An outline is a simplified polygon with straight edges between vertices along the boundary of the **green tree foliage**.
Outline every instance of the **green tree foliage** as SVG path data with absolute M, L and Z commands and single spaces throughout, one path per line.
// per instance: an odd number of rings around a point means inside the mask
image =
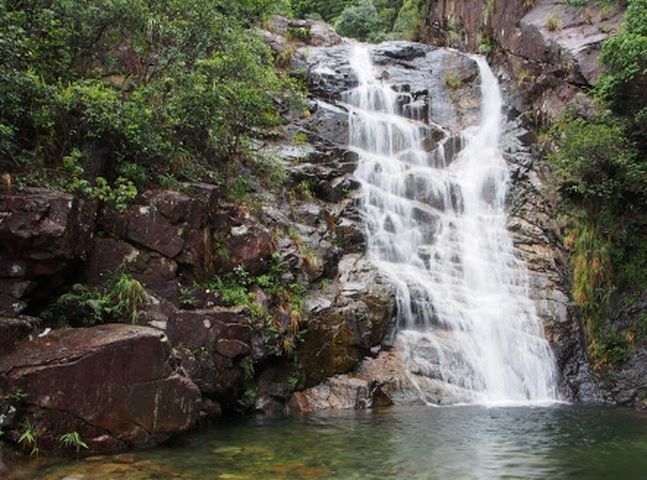
M 609 104 L 615 113 L 623 117 L 630 123 L 630 134 L 637 143 L 642 155 L 647 154 L 647 93 L 647 36 L 647 0 L 630 0 L 625 15 L 625 22 L 620 33 L 607 40 L 604 44 L 601 59 L 606 68 L 606 73 L 601 79 L 599 85 L 600 94 Z
M 315 14 L 326 21 L 332 21 L 338 17 L 345 8 L 353 2 L 353 0 L 292 0 L 292 11 L 295 16 L 299 18 L 304 18 Z
M 408 40 L 413 39 L 417 30 L 419 25 L 422 5 L 422 0 L 404 0 L 400 8 L 396 19 L 392 28 L 391 38 L 396 39 L 404 39 Z
M 376 41 L 402 39 L 412 39 L 418 26 L 422 0 L 292 0 L 292 13 L 298 17 L 317 17 L 334 24 L 340 34 L 364 41 Z
M 289 8 L 288 3 L 269 0 L 245 0 L 233 2 L 222 0 L 49 0 L 10 0 L 0 3 L 0 119 L 0 169 L 19 173 L 41 168 L 61 171 L 64 159 L 78 150 L 86 161 L 101 153 L 111 179 L 121 174 L 137 183 L 165 173 L 187 171 L 190 164 L 207 165 L 212 168 L 244 153 L 246 141 L 257 129 L 271 127 L 279 122 L 276 100 L 294 85 L 274 68 L 274 59 L 252 27 L 268 15 Z
M 344 9 L 335 23 L 335 27 L 339 34 L 364 41 L 376 38 L 376 36 L 384 32 L 384 26 L 375 6 L 371 0 L 362 0 L 357 3 L 349 6 Z
M 563 192 L 569 199 L 587 209 L 592 215 L 630 213 L 626 210 L 640 204 L 640 198 L 645 199 L 645 180 L 647 176 L 646 163 L 638 160 L 638 153 L 632 143 L 626 138 L 624 129 L 618 121 L 612 118 L 599 118 L 594 121 L 566 116 L 554 125 L 554 135 L 558 149 L 551 157 Z

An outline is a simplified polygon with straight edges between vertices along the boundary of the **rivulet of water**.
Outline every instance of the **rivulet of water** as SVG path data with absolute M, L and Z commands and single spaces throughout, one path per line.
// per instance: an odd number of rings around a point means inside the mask
M 506 224 L 505 198 L 509 180 L 508 169 L 500 149 L 502 98 L 497 80 L 484 59 L 475 57 L 480 74 L 481 102 L 481 123 L 462 132 L 462 150 L 451 162 L 445 157 L 442 141 L 435 148 L 429 148 L 431 128 L 420 120 L 424 116 L 403 106 L 402 94 L 380 78 L 380 71 L 372 64 L 369 46 L 358 44 L 351 49 L 350 64 L 359 81 L 359 86 L 345 93 L 343 99 L 349 105 L 349 146 L 359 153 L 360 159 L 355 175 L 362 182 L 362 206 L 367 229 L 368 255 L 398 286 L 399 343 L 409 374 L 424 400 L 430 403 L 468 403 L 501 404 L 558 401 L 555 361 L 530 297 L 526 267 L 516 256 Z

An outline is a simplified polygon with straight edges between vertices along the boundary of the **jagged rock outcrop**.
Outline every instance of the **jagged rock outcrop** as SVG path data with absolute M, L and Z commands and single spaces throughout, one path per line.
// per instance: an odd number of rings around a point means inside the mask
M 146 327 L 109 324 L 96 327 L 55 331 L 33 342 L 22 343 L 11 354 L 0 357 L 0 396 L 9 401 L 7 411 L 2 417 L 2 426 L 8 433 L 9 439 L 17 440 L 26 424 L 19 425 L 18 420 L 29 423 L 33 427 L 40 449 L 60 449 L 60 436 L 70 432 L 77 432 L 92 451 L 112 451 L 132 447 L 143 447 L 155 445 L 175 434 L 186 430 L 195 423 L 200 407 L 200 394 L 198 388 L 179 370 L 166 337 L 158 330 Z M 23 445 L 31 448 L 37 445 Z
M 543 117 L 554 118 L 563 112 L 568 102 L 596 83 L 602 70 L 598 60 L 601 43 L 618 29 L 622 19 L 622 7 L 618 5 L 589 4 L 577 6 L 558 0 L 540 0 L 533 2 L 514 0 L 499 2 L 488 2 L 481 0 L 464 0 L 440 1 L 432 0 L 425 3 L 422 14 L 423 21 L 418 36 L 419 41 L 440 45 L 450 46 L 469 51 L 478 51 L 491 54 L 498 65 L 504 65 L 519 88 L 520 95 L 518 99 L 524 108 L 530 107 L 539 120 Z

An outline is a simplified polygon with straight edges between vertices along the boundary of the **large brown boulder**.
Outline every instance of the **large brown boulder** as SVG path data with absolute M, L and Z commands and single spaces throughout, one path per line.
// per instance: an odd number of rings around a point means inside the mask
M 308 310 L 307 335 L 299 350 L 299 362 L 307 386 L 312 386 L 336 374 L 348 372 L 375 348 L 380 346 L 394 326 L 396 302 L 395 288 L 388 278 L 366 259 L 359 254 L 350 254 L 343 257 L 339 264 L 339 275 L 334 285 L 330 287 L 334 292 L 315 292 L 306 299 L 306 309 Z
M 88 249 L 94 230 L 94 220 L 96 212 L 96 202 L 83 200 L 64 192 L 54 192 L 43 189 L 31 188 L 25 190 L 0 194 L 0 295 L 0 314 L 12 316 L 24 310 L 31 300 L 43 298 L 64 282 L 66 274 L 82 259 Z
M 36 428 L 39 448 L 48 450 L 60 448 L 59 439 L 62 434 L 77 431 L 92 451 L 112 451 L 132 447 L 148 447 L 161 443 L 174 434 L 185 431 L 192 426 L 197 418 L 200 404 L 200 393 L 197 387 L 175 368 L 171 348 L 164 334 L 154 328 L 116 324 L 109 324 L 90 328 L 55 331 L 35 341 L 22 343 L 10 354 L 0 358 L 0 398 L 4 397 L 6 402 L 15 401 L 18 392 L 22 398 L 13 424 L 3 426 L 10 439 L 17 440 L 22 428 L 19 424 L 28 421 Z

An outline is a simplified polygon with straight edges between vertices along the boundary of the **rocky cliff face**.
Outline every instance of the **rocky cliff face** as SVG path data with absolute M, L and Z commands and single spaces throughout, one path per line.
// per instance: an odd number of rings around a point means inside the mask
M 466 51 L 487 53 L 495 59 L 495 63 L 504 67 L 517 87 L 519 105 L 524 109 L 528 108 L 538 120 L 553 118 L 561 114 L 569 101 L 584 94 L 588 88 L 596 83 L 601 71 L 598 61 L 601 43 L 618 29 L 622 19 L 622 6 L 601 4 L 577 6 L 558 0 L 538 0 L 534 2 L 519 0 L 500 1 L 464 0 L 427 1 L 422 14 L 423 20 L 418 39 L 423 42 L 454 47 Z

